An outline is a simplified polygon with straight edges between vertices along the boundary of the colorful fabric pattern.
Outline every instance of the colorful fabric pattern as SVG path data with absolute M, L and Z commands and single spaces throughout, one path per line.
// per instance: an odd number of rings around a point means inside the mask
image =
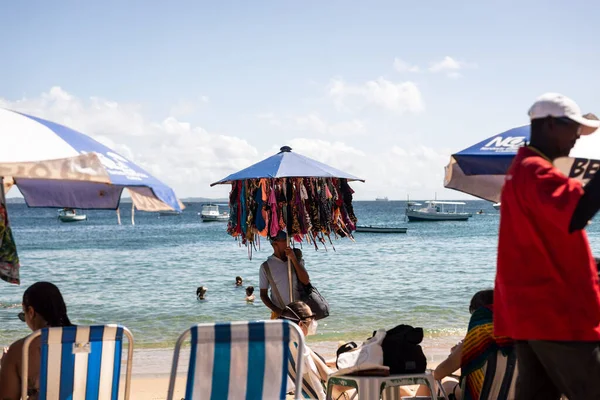
M 510 338 L 504 337 L 496 337 L 493 333 L 493 306 L 488 306 L 480 308 L 473 313 L 469 322 L 468 332 L 463 343 L 461 359 L 461 375 L 464 380 L 464 400 L 474 400 L 479 399 L 485 378 L 484 367 L 488 358 L 500 351 L 507 356 L 513 349 L 513 342 Z
M 286 231 L 291 239 L 298 242 L 305 241 L 318 248 L 318 243 L 325 244 L 327 239 L 331 244 L 331 236 L 352 238 L 352 233 L 356 228 L 357 219 L 352 206 L 352 197 L 353 191 L 345 178 L 327 178 L 293 177 L 295 178 L 249 179 L 232 182 L 232 189 L 229 196 L 230 216 L 227 231 L 231 236 L 241 239 L 241 243 L 252 246 L 260 236 L 274 237 L 281 230 Z
M 9 283 L 20 285 L 20 277 L 19 272 L 20 266 L 16 246 L 9 223 L 4 192 L 4 185 L 0 183 L 0 279 L 1 279 Z

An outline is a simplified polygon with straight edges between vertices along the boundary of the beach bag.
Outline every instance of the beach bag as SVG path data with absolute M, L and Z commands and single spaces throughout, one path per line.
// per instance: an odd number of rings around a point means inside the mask
M 327 301 L 313 285 L 309 283 L 310 284 L 305 285 L 298 280 L 298 286 L 300 293 L 300 300 L 302 301 L 310 307 L 314 315 L 316 320 L 320 320 L 329 316 L 329 304 Z
M 372 338 L 367 339 L 361 346 L 357 346 L 354 342 L 347 343 L 339 348 L 337 354 L 336 365 L 338 369 L 334 375 L 339 375 L 360 374 L 366 371 L 374 371 L 374 373 L 381 375 L 389 375 L 389 368 L 384 365 L 383 358 L 383 350 L 381 345 L 386 335 L 385 329 L 379 329 Z
M 427 361 L 420 344 L 423 339 L 423 328 L 415 328 L 409 325 L 399 325 L 388 331 L 382 343 L 383 355 L 383 364 L 389 367 L 392 374 L 424 373 L 427 366 Z

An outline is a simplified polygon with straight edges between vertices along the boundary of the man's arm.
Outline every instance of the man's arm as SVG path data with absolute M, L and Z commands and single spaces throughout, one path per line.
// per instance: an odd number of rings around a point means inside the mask
M 573 213 L 569 227 L 569 233 L 579 230 L 584 229 L 590 221 L 600 209 L 600 174 L 596 173 L 584 188 L 584 193 L 577 205 Z
M 306 285 L 310 283 L 310 279 L 308 274 L 303 264 L 298 261 L 293 250 L 289 246 L 286 250 L 286 254 L 289 259 L 294 267 L 296 274 L 298 278 L 302 284 Z
M 273 303 L 268 295 L 268 289 L 260 289 L 260 297 L 262 301 L 269 309 L 277 314 L 277 316 L 282 315 L 280 314 L 284 311 L 279 308 Z

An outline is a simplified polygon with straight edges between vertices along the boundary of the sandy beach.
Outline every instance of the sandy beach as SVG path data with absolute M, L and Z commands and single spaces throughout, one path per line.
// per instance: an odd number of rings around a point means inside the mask
M 134 352 L 134 359 L 131 390 L 131 400 L 159 400 L 166 399 L 173 353 L 171 349 L 142 349 Z M 424 351 L 428 359 L 428 368 L 433 368 L 448 355 L 449 348 L 446 343 L 452 342 L 447 336 L 442 339 L 436 338 L 425 338 L 423 344 Z M 189 352 L 185 348 L 182 352 L 178 370 L 178 377 L 175 388 L 175 399 L 183 399 L 185 390 L 185 376 L 187 365 L 189 361 Z M 315 342 L 308 345 L 328 360 L 335 360 L 336 342 Z M 122 380 L 121 390 L 124 389 Z

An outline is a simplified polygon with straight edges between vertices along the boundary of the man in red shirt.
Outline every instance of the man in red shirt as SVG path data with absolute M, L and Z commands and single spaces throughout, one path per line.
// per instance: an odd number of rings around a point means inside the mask
M 494 311 L 494 332 L 496 336 L 507 336 L 516 340 L 518 362 L 517 399 L 559 399 L 563 393 L 571 400 L 584 399 L 600 399 L 600 292 L 596 267 L 584 228 L 600 207 L 600 174 L 596 174 L 585 187 L 575 180 L 565 176 L 551 164 L 556 158 L 568 156 L 579 136 L 593 133 L 600 125 L 595 116 L 583 116 L 577 104 L 567 97 L 554 93 L 549 93 L 539 97 L 529 111 L 532 126 L 529 146 L 520 148 L 507 174 L 501 197 L 501 210 Z

